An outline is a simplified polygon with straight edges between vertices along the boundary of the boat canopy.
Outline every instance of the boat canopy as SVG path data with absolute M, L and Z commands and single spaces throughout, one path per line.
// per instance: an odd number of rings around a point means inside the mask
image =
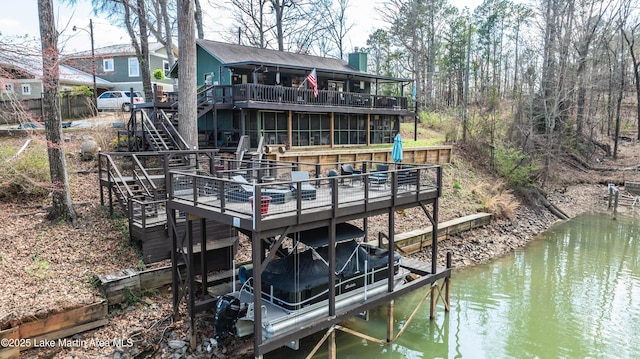
M 289 234 L 288 237 L 293 239 L 297 239 L 309 247 L 316 248 L 329 245 L 329 227 L 322 227 L 313 229 Z M 362 238 L 366 235 L 364 231 L 356 226 L 348 223 L 340 223 L 336 225 L 336 243 L 341 243 L 358 238 Z

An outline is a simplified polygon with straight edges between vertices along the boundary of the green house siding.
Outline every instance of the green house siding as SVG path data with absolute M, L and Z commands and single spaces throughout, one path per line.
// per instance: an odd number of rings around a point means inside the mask
M 231 85 L 231 72 L 226 68 L 221 68 L 221 62 L 212 56 L 206 51 L 199 46 L 197 48 L 197 85 L 200 86 L 204 84 L 207 75 L 213 74 L 212 83 L 216 83 L 219 85 Z
M 124 57 L 122 56 L 120 57 L 111 57 L 113 59 L 114 71 L 104 71 L 103 62 L 104 59 L 110 59 L 110 57 L 103 57 L 105 58 L 96 59 L 97 71 L 97 76 L 98 76 L 108 81 L 116 83 L 121 82 L 132 82 L 141 81 L 141 76 L 130 77 L 128 70 L 128 59 L 135 56 L 128 56 Z
M 163 62 L 168 60 L 165 58 L 154 56 L 150 56 L 150 73 L 152 77 L 152 81 L 156 83 L 163 84 L 161 83 L 168 84 L 172 84 L 172 80 L 169 78 L 165 77 L 164 79 L 160 80 L 153 78 L 153 72 L 157 69 L 163 69 Z

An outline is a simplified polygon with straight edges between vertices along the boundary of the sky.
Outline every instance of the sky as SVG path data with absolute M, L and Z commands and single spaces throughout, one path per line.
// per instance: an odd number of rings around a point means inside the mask
M 109 20 L 103 17 L 95 16 L 92 11 L 90 0 L 75 0 L 76 6 L 68 5 L 69 1 L 53 0 L 57 28 L 60 33 L 59 42 L 60 52 L 67 53 L 90 50 L 91 46 L 89 31 L 89 22 L 92 18 L 94 31 L 94 42 L 96 48 L 129 42 L 126 31 L 110 24 Z M 37 0 L 22 0 L 18 6 L 15 0 L 0 0 L 0 7 L 2 11 L 0 15 L 0 34 L 4 36 L 18 36 L 27 35 L 31 37 L 39 38 L 39 22 Z M 375 4 L 381 4 L 383 0 L 351 0 L 348 17 L 355 25 L 350 32 L 347 44 L 348 49 L 365 46 L 367 38 L 372 29 L 383 25 L 374 9 Z M 225 31 L 225 27 L 213 25 L 213 17 L 209 17 L 209 22 L 205 14 L 205 38 L 213 40 L 220 40 L 219 33 Z M 467 6 L 472 9 L 481 3 L 481 0 L 449 0 L 450 3 L 460 8 Z M 203 7 L 208 4 L 208 0 L 201 0 Z M 75 25 L 79 29 L 76 31 L 71 30 Z

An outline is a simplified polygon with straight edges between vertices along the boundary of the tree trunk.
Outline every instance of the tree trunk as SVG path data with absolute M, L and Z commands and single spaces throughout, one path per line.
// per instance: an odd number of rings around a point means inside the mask
M 198 39 L 204 39 L 203 21 L 202 10 L 200 3 L 200 0 L 195 0 L 195 23 L 197 31 L 197 35 Z
M 59 55 L 57 47 L 58 35 L 55 24 L 52 0 L 38 0 L 38 7 L 40 22 L 40 30 L 42 49 L 43 73 L 43 115 L 46 125 L 47 148 L 52 186 L 52 207 L 48 214 L 48 219 L 52 220 L 60 218 L 64 218 L 76 226 L 77 219 L 70 193 L 64 149 L 63 148 L 59 90 Z
M 139 65 L 141 73 L 144 94 L 147 100 L 153 99 L 153 92 L 151 82 L 150 58 L 149 53 L 149 46 L 145 4 L 145 0 L 137 0 L 138 6 L 138 19 L 140 34 L 140 44 Z
M 196 42 L 195 33 L 194 0 L 178 0 L 178 18 L 179 68 L 178 73 L 180 90 L 178 100 L 178 112 L 179 124 L 178 128 L 180 133 L 191 149 L 198 149 L 197 124 L 197 95 L 196 90 L 197 86 L 196 71 Z

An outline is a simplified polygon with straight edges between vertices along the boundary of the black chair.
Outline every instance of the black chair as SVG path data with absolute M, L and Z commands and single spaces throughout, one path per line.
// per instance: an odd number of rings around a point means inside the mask
M 363 171 L 354 169 L 352 165 L 350 164 L 345 164 L 341 166 L 341 175 L 346 176 L 350 176 L 362 174 L 362 172 Z M 351 184 L 353 184 L 353 182 L 354 178 L 350 178 Z M 356 180 L 360 180 L 360 176 L 354 179 Z
M 378 164 L 375 170 L 371 170 L 369 177 L 369 184 L 379 186 L 386 186 L 387 181 L 388 177 L 389 165 Z
M 397 183 L 398 181 L 398 187 L 403 187 L 407 188 L 411 185 L 417 186 L 417 170 L 409 166 L 403 166 L 397 173 L 398 178 Z
M 339 177 L 339 176 L 338 172 L 334 169 L 330 169 L 328 173 L 329 183 L 330 191 L 330 195 L 332 195 L 333 191 L 333 182 L 334 184 L 333 178 L 335 177 Z

